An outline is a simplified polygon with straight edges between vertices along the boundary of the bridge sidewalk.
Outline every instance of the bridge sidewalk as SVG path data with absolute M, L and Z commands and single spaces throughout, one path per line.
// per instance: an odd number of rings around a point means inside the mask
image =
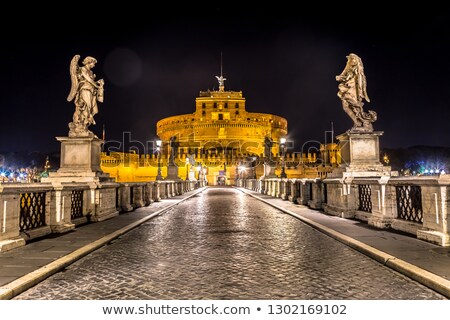
M 441 247 L 395 231 L 378 229 L 370 226 L 363 222 L 328 215 L 321 211 L 311 209 L 306 206 L 296 204 L 246 189 L 238 188 L 238 189 L 279 209 L 284 212 L 294 216 L 315 228 L 388 266 L 445 295 L 450 298 L 450 248 Z

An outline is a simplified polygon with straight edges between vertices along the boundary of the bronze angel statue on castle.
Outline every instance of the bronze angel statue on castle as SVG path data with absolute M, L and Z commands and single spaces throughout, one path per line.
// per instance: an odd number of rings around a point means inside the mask
M 354 125 L 351 131 L 372 132 L 373 130 L 372 122 L 376 121 L 377 115 L 375 111 L 370 110 L 366 113 L 363 109 L 363 99 L 370 103 L 366 88 L 366 79 L 361 58 L 355 54 L 352 53 L 347 56 L 347 63 L 342 73 L 335 78 L 339 83 L 338 88 L 339 90 L 337 94 L 342 101 L 343 108 L 353 121 Z
M 80 67 L 78 63 L 81 55 L 75 55 L 72 59 L 70 65 L 70 72 L 72 84 L 70 92 L 67 99 L 69 102 L 73 100 L 75 104 L 75 111 L 73 115 L 73 122 L 69 123 L 69 136 L 87 136 L 94 135 L 87 129 L 91 124 L 95 124 L 94 115 L 98 113 L 98 107 L 97 102 L 103 102 L 104 84 L 103 78 L 97 81 L 95 80 L 96 76 L 92 71 L 92 69 L 98 61 L 94 58 L 89 56 L 82 61 L 83 66 Z

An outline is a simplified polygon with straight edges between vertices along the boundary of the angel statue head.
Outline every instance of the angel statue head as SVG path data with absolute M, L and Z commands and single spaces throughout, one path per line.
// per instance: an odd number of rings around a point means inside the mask
M 98 61 L 94 58 L 90 56 L 87 56 L 83 61 L 83 65 L 94 64 L 94 66 L 97 62 Z

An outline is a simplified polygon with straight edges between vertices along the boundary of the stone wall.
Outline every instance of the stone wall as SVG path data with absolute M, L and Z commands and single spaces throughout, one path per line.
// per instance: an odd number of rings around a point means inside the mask
M 180 181 L 165 181 L 140 183 L 122 183 L 102 182 L 98 184 L 82 183 L 70 183 L 53 186 L 49 183 L 36 183 L 32 184 L 18 183 L 12 183 L 0 184 L 0 252 L 9 250 L 19 246 L 23 246 L 27 241 L 48 235 L 52 233 L 63 233 L 72 230 L 81 224 L 109 219 L 123 212 L 131 211 L 140 207 L 147 206 L 156 201 L 190 191 L 204 186 L 204 182 Z
M 385 176 L 375 177 L 354 177 L 319 179 L 281 179 L 277 178 L 256 180 L 250 179 L 237 181 L 237 185 L 249 189 L 286 200 L 315 209 L 322 210 L 326 213 L 344 218 L 358 219 L 378 228 L 388 228 L 405 232 L 424 240 L 443 246 L 450 246 L 450 175 L 439 175 L 435 176 L 389 177 Z

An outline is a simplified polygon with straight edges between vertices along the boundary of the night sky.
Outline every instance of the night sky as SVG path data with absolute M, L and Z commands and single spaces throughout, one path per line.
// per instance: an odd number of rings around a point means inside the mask
M 131 139 L 144 142 L 155 139 L 156 122 L 165 117 L 193 112 L 199 91 L 219 89 L 215 75 L 220 75 L 220 56 L 222 51 L 226 90 L 243 91 L 248 111 L 277 114 L 288 119 L 289 136 L 298 151 L 307 140 L 324 141 L 324 133 L 334 124 L 335 135 L 352 128 L 352 122 L 342 108 L 335 78 L 345 67 L 347 54 L 355 53 L 362 58 L 367 82 L 367 90 L 371 101 L 363 109 L 378 112 L 378 119 L 374 124 L 375 130 L 384 131 L 380 146 L 392 148 L 417 145 L 450 146 L 450 12 L 438 7 L 428 10 L 417 7 L 410 13 L 377 11 L 369 19 L 364 12 L 348 14 L 338 13 L 332 18 L 306 11 L 287 17 L 270 9 L 250 12 L 214 7 L 199 10 L 193 15 L 143 13 L 138 17 L 124 10 L 123 16 L 101 14 L 91 9 L 78 19 L 63 15 L 53 17 L 48 26 L 42 26 L 38 17 L 26 21 L 32 25 L 26 32 L 5 31 L 6 22 L 2 22 L 3 37 L 0 55 L 2 63 L 0 103 L 1 107 L 0 152 L 50 152 L 60 150 L 54 136 L 66 136 L 75 105 L 66 101 L 70 88 L 69 64 L 74 54 L 94 56 L 99 62 L 93 70 L 99 79 L 105 79 L 105 100 L 95 118 L 97 124 L 89 128 L 101 138 L 103 124 L 106 129 L 106 138 L 121 141 L 123 132 L 131 132 Z

